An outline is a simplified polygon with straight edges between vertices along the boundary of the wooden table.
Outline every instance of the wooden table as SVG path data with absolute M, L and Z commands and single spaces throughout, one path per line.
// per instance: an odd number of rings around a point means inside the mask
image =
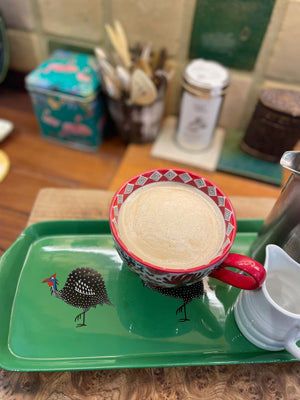
M 159 159 L 153 158 L 150 155 L 152 143 L 144 145 L 132 144 L 127 148 L 121 163 L 109 187 L 110 190 L 115 190 L 128 179 L 138 174 L 143 171 L 159 168 L 170 167 L 185 168 L 189 170 L 205 176 L 221 188 L 229 196 L 237 195 L 238 196 L 261 197 L 270 197 L 277 198 L 280 192 L 280 188 L 264 183 L 224 173 L 218 171 L 212 172 L 202 169 L 195 168 L 190 166 Z M 283 181 L 287 180 L 288 174 L 284 173 Z
M 0 185 L 0 255 L 10 246 L 26 225 L 43 220 L 70 218 L 106 218 L 112 192 L 128 178 L 145 170 L 166 166 L 176 167 L 175 163 L 150 158 L 151 145 L 140 146 L 132 145 L 127 148 L 115 137 L 109 139 L 93 154 L 84 153 L 44 141 L 40 136 L 36 120 L 33 114 L 27 94 L 3 89 L 0 93 L 0 116 L 11 120 L 15 125 L 15 131 L 8 140 L 1 144 L 1 148 L 9 155 L 11 162 L 10 173 Z M 77 372 L 27 373 L 0 370 L 0 400 L 77 400 L 81 399 L 94 400 L 105 399 L 109 400 L 176 399 L 267 399 L 300 399 L 300 364 L 296 362 L 291 363 L 218 366 L 131 369 Z M 217 183 L 232 199 L 238 217 L 265 217 L 273 205 L 280 192 L 280 188 L 257 182 L 217 172 L 211 173 L 189 168 L 205 175 Z

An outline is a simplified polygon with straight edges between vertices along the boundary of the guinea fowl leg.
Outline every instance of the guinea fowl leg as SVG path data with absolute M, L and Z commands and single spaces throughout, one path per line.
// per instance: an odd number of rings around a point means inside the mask
M 77 315 L 74 320 L 75 322 L 81 319 L 82 317 L 83 314 L 83 320 L 81 324 L 77 324 L 76 327 L 88 326 L 85 323 L 85 311 L 83 311 L 83 312 Z
M 179 307 L 176 311 L 176 315 L 180 312 L 184 311 L 184 318 L 179 319 L 180 322 L 191 321 L 189 320 L 191 319 L 187 318 L 186 309 L 186 305 L 184 302 L 183 305 Z

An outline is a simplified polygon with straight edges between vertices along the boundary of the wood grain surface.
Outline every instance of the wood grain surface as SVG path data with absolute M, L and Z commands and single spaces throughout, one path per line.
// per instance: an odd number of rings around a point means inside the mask
M 118 168 L 118 169 L 111 182 L 108 189 L 112 190 L 116 190 L 126 181 L 130 178 L 144 171 L 160 168 L 172 167 L 187 169 L 202 175 L 211 180 L 224 191 L 227 196 L 233 196 L 266 197 L 271 197 L 278 198 L 281 188 L 253 180 L 224 173 L 218 171 L 210 172 L 206 170 L 196 169 L 187 165 L 167 161 L 153 158 L 150 155 L 152 145 L 151 143 L 146 145 L 131 144 L 127 149 Z M 284 173 L 283 183 L 285 182 L 289 174 Z
M 227 365 L 212 366 L 156 368 L 86 371 L 82 372 L 19 373 L 0 370 L 0 387 L 1 399 L 10 400 L 118 400 L 271 400 L 299 400 L 300 396 L 299 381 L 300 377 L 300 363 L 295 363 L 281 364 Z
M 290 363 L 225 365 L 188 367 L 128 369 L 41 373 L 37 372 L 12 372 L 0 370 L 0 399 L 11 400 L 77 400 L 81 399 L 94 400 L 200 400 L 280 400 L 284 399 L 295 400 L 300 399 L 300 363 L 292 362 Z M 44 220 L 78 218 L 107 218 L 109 205 L 114 192 L 99 190 L 58 189 L 51 188 L 40 191 L 28 221 L 28 225 Z M 272 206 L 274 199 L 263 198 L 253 199 L 241 197 L 232 197 L 233 202 L 238 211 L 238 217 L 243 218 L 247 217 L 250 204 L 259 200 L 259 207 L 252 207 L 252 212 L 256 218 L 262 217 Z

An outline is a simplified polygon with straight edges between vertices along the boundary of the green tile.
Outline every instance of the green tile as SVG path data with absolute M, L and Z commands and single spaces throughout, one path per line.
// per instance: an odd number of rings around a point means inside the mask
M 267 183 L 276 186 L 282 186 L 283 170 L 280 164 L 259 159 L 251 156 L 242 151 L 240 147 L 240 143 L 244 135 L 244 132 L 235 130 L 228 130 L 226 133 L 225 139 L 217 168 L 217 170 L 228 173 Z
M 251 70 L 254 66 L 272 11 L 275 0 L 197 0 L 195 12 L 190 51 L 190 58 L 200 58 L 211 59 L 219 62 L 228 67 L 247 70 Z

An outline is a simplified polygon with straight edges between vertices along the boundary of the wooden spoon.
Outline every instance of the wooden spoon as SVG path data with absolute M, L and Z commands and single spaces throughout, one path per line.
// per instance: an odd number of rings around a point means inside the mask
M 157 96 L 157 90 L 152 80 L 148 77 L 146 73 L 140 69 L 135 69 L 132 75 L 131 80 L 131 87 L 130 98 L 131 102 L 140 105 L 146 105 L 150 104 L 156 100 Z

